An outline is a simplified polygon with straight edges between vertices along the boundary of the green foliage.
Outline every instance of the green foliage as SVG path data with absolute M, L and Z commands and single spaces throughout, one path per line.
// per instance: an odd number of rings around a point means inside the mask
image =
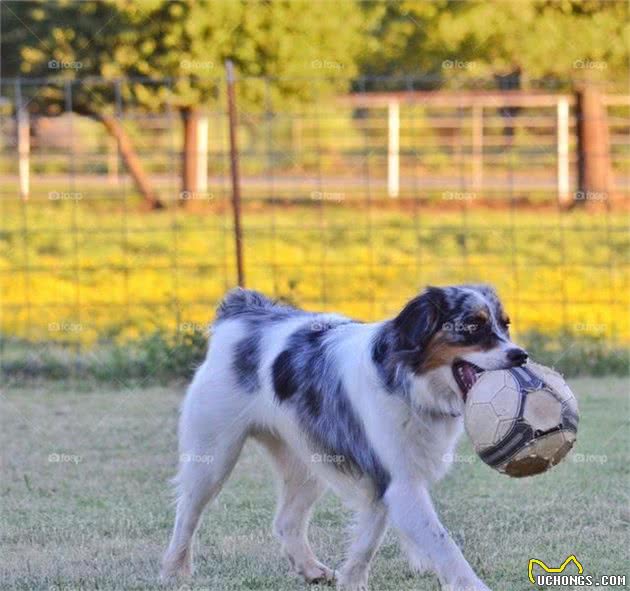
M 3 42 L 3 76 L 42 76 L 83 81 L 74 86 L 75 110 L 112 109 L 119 91 L 121 100 L 149 110 L 162 110 L 167 106 L 184 107 L 210 103 L 221 97 L 219 80 L 224 78 L 224 60 L 232 58 L 240 76 L 272 77 L 272 84 L 249 84 L 239 98 L 244 106 L 277 106 L 289 102 L 313 101 L 321 94 L 344 88 L 347 80 L 356 74 L 356 58 L 362 46 L 363 15 L 354 2 L 334 3 L 334 18 L 329 18 L 333 2 L 309 2 L 305 0 L 286 0 L 271 2 L 253 2 L 228 0 L 163 2 L 155 0 L 105 0 L 81 2 L 7 2 L 2 15 L 2 30 L 8 33 Z M 113 83 L 102 84 L 85 79 L 91 76 L 113 81 L 128 77 L 140 77 L 153 80 L 169 79 L 169 84 L 121 83 L 116 91 Z M 63 86 L 50 86 L 37 102 L 61 105 L 64 100 Z M 321 80 L 315 86 L 311 80 L 316 77 Z M 60 65 L 51 68 L 50 61 Z
M 168 335 L 162 332 L 156 332 L 150 335 L 120 344 L 102 344 L 94 350 L 76 354 L 62 347 L 44 343 L 38 345 L 15 339 L 0 339 L 3 350 L 1 372 L 5 378 L 33 379 L 37 378 L 58 379 L 74 378 L 95 380 L 101 382 L 140 381 L 144 383 L 157 383 L 176 378 L 190 378 L 203 359 L 207 344 L 207 336 L 199 332 L 189 332 L 176 335 Z
M 586 375 L 599 376 L 611 374 L 622 376 L 628 376 L 630 368 L 630 351 L 626 348 L 613 345 L 604 338 L 592 335 L 583 335 L 579 339 L 565 331 L 554 335 L 545 334 L 535 331 L 531 331 L 523 335 L 519 340 L 526 348 L 533 359 L 542 364 L 554 367 L 567 376 Z
M 238 97 L 245 107 L 281 108 L 291 103 L 315 102 L 324 94 L 342 90 L 357 74 L 425 76 L 429 87 L 439 86 L 451 79 L 479 79 L 519 71 L 525 80 L 544 79 L 555 84 L 570 80 L 626 80 L 629 62 L 626 40 L 630 35 L 630 12 L 627 2 L 595 0 L 471 0 L 466 2 L 410 0 L 380 2 L 284 0 L 251 3 L 245 0 L 162 1 L 158 0 L 47 1 L 3 2 L 1 47 L 3 76 L 41 76 L 82 81 L 74 87 L 75 111 L 113 110 L 117 99 L 150 110 L 206 104 L 221 100 L 224 61 L 231 58 L 243 77 L 271 77 L 272 84 L 251 78 Z M 52 85 L 39 92 L 32 106 L 54 112 L 62 109 L 65 98 L 63 85 Z M 168 84 L 121 83 L 116 91 L 113 81 L 128 77 L 171 80 Z M 85 79 L 92 75 L 113 82 L 103 84 Z M 372 85 L 384 88 L 383 81 Z
M 379 75 L 413 73 L 434 74 L 436 85 L 450 78 L 476 78 L 521 71 L 526 79 L 546 79 L 557 82 L 568 80 L 626 80 L 629 65 L 628 46 L 623 40 L 630 36 L 629 4 L 623 1 L 531 0 L 471 0 L 463 2 L 406 0 L 382 5 L 369 53 L 363 56 L 362 67 L 366 73 Z M 374 10 L 372 3 L 366 3 L 367 10 Z
M 31 379 L 35 378 L 58 379 L 89 379 L 101 382 L 119 382 L 136 381 L 146 384 L 161 383 L 174 379 L 189 379 L 204 358 L 208 340 L 206 334 L 197 331 L 171 335 L 159 332 L 122 344 L 105 344 L 92 351 L 74 356 L 59 346 L 50 344 L 42 345 L 38 354 L 34 356 L 30 353 L 34 348 L 32 344 L 12 339 L 4 341 L 1 371 L 4 379 Z M 627 348 L 609 343 L 603 338 L 585 336 L 577 338 L 566 333 L 550 335 L 530 331 L 519 340 L 537 362 L 553 367 L 568 377 L 588 375 L 597 376 L 611 375 L 628 376 L 630 368 L 630 353 Z

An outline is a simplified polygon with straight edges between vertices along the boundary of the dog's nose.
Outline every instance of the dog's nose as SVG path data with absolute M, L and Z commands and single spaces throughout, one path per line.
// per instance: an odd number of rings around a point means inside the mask
M 520 348 L 513 348 L 508 350 L 506 355 L 508 360 L 516 366 L 523 365 L 527 361 L 528 357 L 528 353 L 524 350 Z

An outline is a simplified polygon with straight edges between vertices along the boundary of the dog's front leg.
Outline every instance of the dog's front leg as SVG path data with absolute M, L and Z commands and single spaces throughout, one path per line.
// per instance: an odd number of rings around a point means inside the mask
M 428 559 L 430 566 L 438 576 L 442 587 L 446 591 L 490 591 L 486 585 L 478 578 L 438 518 L 427 490 L 414 483 L 401 482 L 403 483 L 392 483 L 386 492 L 384 497 L 391 523 L 406 537 L 409 550 L 418 555 L 412 557 L 412 562 L 420 562 Z
M 381 542 L 387 528 L 387 511 L 382 502 L 378 501 L 366 507 L 357 514 L 353 535 L 353 540 L 348 552 L 347 559 L 338 574 L 338 589 L 345 591 L 367 591 L 368 585 L 368 577 L 370 564 Z

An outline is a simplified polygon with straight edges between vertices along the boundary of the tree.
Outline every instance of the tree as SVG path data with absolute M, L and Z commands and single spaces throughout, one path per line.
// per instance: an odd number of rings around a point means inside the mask
M 244 76 L 270 77 L 267 85 L 259 77 L 239 87 L 239 102 L 245 106 L 272 104 L 277 108 L 292 102 L 304 102 L 345 87 L 348 80 L 357 73 L 356 62 L 363 45 L 365 16 L 355 2 L 292 0 L 249 2 L 242 0 L 161 1 L 157 0 L 105 0 L 98 2 L 18 3 L 21 19 L 34 34 L 18 33 L 11 47 L 16 47 L 22 61 L 19 70 L 22 75 L 50 74 L 46 64 L 52 57 L 65 63 L 81 62 L 81 70 L 58 73 L 80 80 L 88 76 L 102 76 L 112 84 L 78 84 L 75 110 L 98 117 L 110 116 L 116 103 L 116 79 L 132 78 L 117 87 L 122 101 L 130 102 L 143 111 L 158 112 L 170 107 L 179 110 L 184 120 L 184 157 L 195 158 L 194 123 L 199 107 L 221 100 L 224 60 L 233 59 L 239 73 Z M 182 190 L 193 190 L 191 175 L 185 175 Z M 47 100 L 61 105 L 62 96 L 47 94 Z M 11 32 L 19 25 L 19 21 L 9 19 Z M 120 134 L 110 119 L 110 132 Z M 147 83 L 147 79 L 168 81 L 164 83 Z M 194 168 L 185 159 L 183 170 Z
M 87 76 L 100 74 L 100 67 L 111 59 L 111 48 L 115 43 L 116 27 L 121 21 L 118 11 L 112 3 L 104 2 L 4 2 L 0 13 L 1 19 L 0 54 L 3 77 L 48 79 L 48 83 L 37 87 L 33 94 L 24 98 L 23 103 L 33 114 L 58 115 L 69 108 L 75 113 L 101 121 L 110 135 L 115 138 L 122 158 L 146 204 L 151 208 L 159 208 L 163 206 L 151 184 L 130 138 L 115 111 L 119 88 L 115 82 L 94 84 L 85 80 Z
M 479 78 L 521 72 L 527 80 L 546 80 L 555 85 L 578 79 L 605 80 L 616 79 L 626 81 L 629 64 L 627 45 L 622 41 L 630 36 L 629 3 L 613 0 L 500 0 L 436 1 L 405 0 L 398 3 L 388 2 L 380 14 L 372 33 L 379 42 L 371 45 L 371 51 L 362 59 L 362 71 L 368 74 L 420 73 L 431 78 L 433 85 L 443 84 L 450 77 Z M 372 3 L 364 3 L 364 9 L 373 10 Z M 446 61 L 451 68 L 442 67 Z

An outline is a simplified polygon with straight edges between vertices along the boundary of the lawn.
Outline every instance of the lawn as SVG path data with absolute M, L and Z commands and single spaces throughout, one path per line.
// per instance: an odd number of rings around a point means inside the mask
M 559 212 L 553 209 L 491 209 L 465 203 L 444 202 L 444 206 L 393 208 L 384 206 L 352 207 L 343 203 L 343 192 L 339 200 L 314 202 L 309 206 L 248 206 L 242 219 L 246 285 L 313 309 L 332 309 L 367 321 L 395 314 L 423 285 L 475 281 L 495 283 L 508 307 L 516 337 L 532 329 L 549 335 L 563 330 L 577 337 L 601 337 L 623 343 L 630 342 L 628 315 L 630 292 L 628 216 L 624 213 Z M 160 329 L 170 333 L 203 330 L 212 317 L 215 305 L 225 291 L 236 283 L 234 248 L 229 209 L 224 192 L 187 208 L 172 206 L 165 212 L 139 212 L 137 205 L 80 193 L 81 199 L 53 201 L 39 197 L 25 203 L 5 199 L 0 202 L 0 333 L 37 342 L 54 341 L 86 344 L 139 337 Z
M 1 478 L 0 589 L 75 591 L 82 589 L 117 590 L 161 588 L 156 581 L 159 560 L 169 534 L 173 513 L 167 481 L 173 474 L 177 456 L 175 444 L 177 406 L 183 391 L 182 386 L 139 387 L 125 384 L 95 388 L 87 384 L 44 382 L 33 385 L 8 385 L 0 395 Z M 438 511 L 470 562 L 494 591 L 522 591 L 532 588 L 527 578 L 528 558 L 537 558 L 554 567 L 575 553 L 588 575 L 628 574 L 628 482 L 630 461 L 628 439 L 628 381 L 620 378 L 580 378 L 570 381 L 580 401 L 581 419 L 577 445 L 571 456 L 549 473 L 527 480 L 513 480 L 494 472 L 473 456 L 466 440 L 458 450 L 454 468 L 434 490 Z M 212 507 L 200 529 L 196 574 L 189 586 L 170 587 L 181 591 L 288 590 L 307 589 L 289 570 L 270 531 L 274 505 L 273 482 L 261 450 L 249 443 L 232 477 Z M 372 591 L 437 590 L 437 584 L 431 576 L 414 576 L 408 568 L 390 531 L 375 561 L 371 581 Z M 311 529 L 311 541 L 322 561 L 339 566 L 348 513 L 329 494 L 319 503 Z

